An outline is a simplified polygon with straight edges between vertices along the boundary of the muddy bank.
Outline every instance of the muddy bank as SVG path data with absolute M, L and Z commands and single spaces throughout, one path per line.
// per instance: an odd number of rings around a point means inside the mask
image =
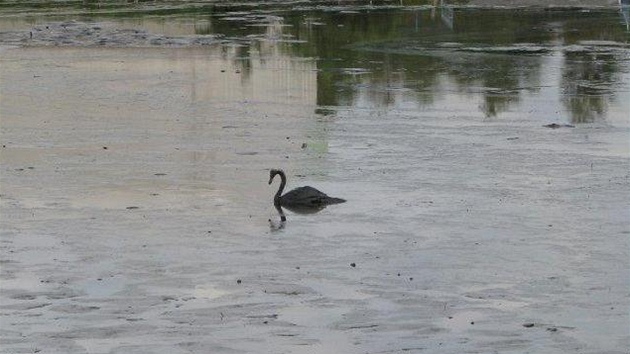
M 7 45 L 32 46 L 74 46 L 149 47 L 167 46 L 171 47 L 200 46 L 218 43 L 221 35 L 169 36 L 157 33 L 152 33 L 142 29 L 131 29 L 112 22 L 88 22 L 68 21 L 66 22 L 52 22 L 35 26 L 29 30 L 16 31 L 0 33 L 0 43 Z

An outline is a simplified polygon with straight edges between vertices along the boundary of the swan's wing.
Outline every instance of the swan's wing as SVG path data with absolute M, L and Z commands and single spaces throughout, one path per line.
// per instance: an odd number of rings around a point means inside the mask
M 292 190 L 288 192 L 281 197 L 281 205 L 311 205 L 316 206 L 322 204 L 323 201 L 329 198 L 326 194 L 312 187 L 308 186 L 304 186 Z
M 330 197 L 324 193 L 310 186 L 307 186 L 301 187 L 288 192 L 281 197 L 280 204 L 288 208 L 292 207 L 309 208 L 321 208 L 331 204 L 336 204 L 345 202 L 344 199 Z

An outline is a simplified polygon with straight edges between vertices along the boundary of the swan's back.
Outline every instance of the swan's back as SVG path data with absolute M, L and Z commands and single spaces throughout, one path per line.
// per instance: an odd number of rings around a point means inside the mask
M 323 206 L 331 204 L 336 204 L 345 202 L 345 199 L 330 197 L 321 191 L 309 186 L 304 186 L 292 190 L 280 197 L 280 204 L 284 206 L 299 206 L 312 207 Z

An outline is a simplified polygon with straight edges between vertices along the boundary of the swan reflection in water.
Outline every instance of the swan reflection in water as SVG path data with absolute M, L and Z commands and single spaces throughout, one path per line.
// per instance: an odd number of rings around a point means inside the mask
M 287 182 L 285 173 L 279 169 L 270 169 L 269 185 L 272 183 L 275 176 L 279 175 L 281 179 L 280 185 L 274 197 L 274 205 L 280 216 L 280 224 L 274 226 L 272 221 L 272 228 L 279 229 L 283 228 L 286 222 L 286 217 L 282 208 L 285 208 L 297 214 L 311 214 L 319 212 L 329 205 L 343 203 L 347 200 L 339 198 L 331 197 L 320 191 L 312 187 L 308 186 L 300 187 L 292 190 L 283 195 L 282 194 Z
M 270 229 L 274 231 L 284 229 L 287 220 L 282 208 L 278 205 L 279 206 L 275 206 L 278 213 L 280 217 L 280 220 L 281 221 L 277 222 L 271 219 L 268 220 L 270 225 Z

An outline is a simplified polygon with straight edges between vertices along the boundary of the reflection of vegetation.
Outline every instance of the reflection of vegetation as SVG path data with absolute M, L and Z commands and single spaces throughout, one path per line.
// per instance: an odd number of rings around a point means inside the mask
M 605 110 L 605 106 L 606 102 L 604 98 L 600 96 L 566 96 L 564 99 L 564 104 L 572 112 L 572 117 L 571 121 L 574 123 L 591 123 L 595 121 L 597 117 L 601 117 Z
M 556 15 L 562 19 L 561 38 L 564 44 L 575 44 L 585 40 L 602 40 L 613 41 L 626 44 L 630 43 L 630 33 L 624 31 L 625 27 L 620 22 L 619 14 L 617 11 L 601 12 L 596 12 L 592 11 L 587 13 L 560 13 Z
M 453 42 L 483 45 L 510 44 L 516 42 L 538 41 L 551 36 L 545 29 L 537 32 L 524 31 L 523 27 L 529 29 L 536 20 L 535 16 L 526 17 L 511 15 L 505 16 L 492 12 L 488 18 L 492 21 L 478 21 L 478 12 L 459 14 L 454 33 L 431 9 L 390 13 L 379 11 L 345 15 L 334 13 L 307 14 L 327 26 L 310 26 L 299 17 L 291 19 L 296 37 L 307 40 L 307 44 L 297 47 L 293 54 L 330 59 L 319 61 L 321 71 L 318 78 L 318 103 L 328 105 L 353 102 L 349 95 L 359 94 L 352 86 L 371 87 L 371 92 L 367 97 L 376 105 L 393 105 L 399 92 L 395 89 L 411 89 L 415 94 L 415 101 L 421 104 L 431 103 L 433 99 L 431 93 L 445 70 L 454 78 L 462 91 L 468 91 L 471 85 L 489 88 L 482 107 L 487 116 L 494 116 L 508 108 L 511 104 L 519 101 L 518 91 L 525 87 L 534 87 L 538 85 L 540 58 L 532 56 L 467 54 L 452 51 L 446 55 L 437 55 L 426 48 L 435 49 L 436 44 L 442 42 Z M 338 68 L 352 68 L 358 66 L 369 71 L 371 75 L 360 76 L 346 75 Z M 403 75 L 404 79 L 393 82 L 394 75 Z M 504 31 L 493 31 L 494 28 L 508 28 Z M 503 96 L 500 91 L 510 91 Z
M 484 95 L 484 102 L 480 107 L 487 117 L 493 117 L 507 110 L 511 105 L 519 102 L 522 90 L 536 91 L 539 86 L 541 64 L 542 60 L 536 56 L 500 55 L 469 55 L 468 60 L 452 61 L 449 66 L 449 72 L 457 84 L 460 92 L 469 92 L 472 86 L 482 90 Z
M 304 16 L 308 18 L 316 18 L 326 26 L 314 26 L 300 16 L 289 19 L 294 29 L 297 38 L 307 40 L 306 44 L 296 47 L 294 54 L 311 57 L 326 58 L 319 62 L 320 72 L 318 76 L 318 104 L 333 105 L 352 102 L 356 86 L 371 87 L 370 99 L 383 105 L 389 105 L 392 101 L 392 90 L 403 88 L 406 82 L 419 92 L 435 84 L 437 71 L 430 76 L 418 77 L 418 73 L 423 72 L 426 66 L 436 61 L 434 58 L 411 55 L 394 55 L 368 50 L 357 50 L 357 44 L 370 45 L 399 40 L 402 34 L 413 31 L 417 22 L 440 21 L 430 18 L 430 11 L 409 11 L 393 13 L 389 11 L 373 11 L 349 14 L 341 14 L 337 12 L 325 13 L 309 13 Z M 372 74 L 358 76 L 346 73 L 341 69 L 359 67 Z M 405 82 L 392 82 L 392 74 L 401 75 L 404 69 Z
M 597 54 L 585 52 L 570 52 L 565 54 L 565 64 L 563 68 L 561 87 L 563 91 L 563 103 L 572 113 L 572 123 L 585 123 L 592 122 L 603 115 L 606 109 L 608 101 L 612 99 L 611 84 L 622 81 L 616 63 L 616 58 L 611 54 Z
M 325 58 L 319 61 L 320 72 L 318 78 L 318 103 L 324 105 L 352 104 L 354 95 L 362 95 L 376 105 L 392 106 L 403 89 L 412 90 L 418 103 L 432 102 L 432 90 L 440 81 L 445 72 L 455 81 L 462 92 L 470 92 L 473 86 L 483 95 L 482 111 L 489 117 L 496 116 L 520 100 L 522 92 L 539 90 L 541 70 L 547 54 L 556 43 L 564 38 L 567 33 L 557 28 L 557 24 L 575 17 L 575 12 L 559 11 L 456 11 L 453 29 L 443 24 L 433 11 L 427 9 L 417 11 L 398 11 L 394 12 L 376 11 L 344 15 L 337 13 L 309 13 L 287 19 L 293 26 L 291 30 L 297 38 L 306 40 L 307 44 L 294 47 L 291 55 Z M 627 36 L 616 22 L 615 12 L 595 12 L 571 25 L 585 28 L 580 39 L 602 39 L 623 41 Z M 591 89 L 590 98 L 577 100 L 575 95 L 566 90 L 575 122 L 594 120 L 586 117 L 587 112 L 602 112 L 605 108 L 601 103 L 602 92 L 593 92 L 593 87 L 600 85 L 608 86 L 622 78 L 608 76 L 600 79 L 587 75 L 580 76 L 591 84 L 576 86 L 579 90 Z M 461 46 L 482 48 L 527 43 L 543 46 L 541 50 L 520 52 L 510 48 L 498 53 L 466 53 L 456 50 L 441 50 L 440 44 L 454 42 Z M 360 67 L 370 72 L 370 75 L 347 75 L 339 68 L 351 68 Z M 326 26 L 310 26 L 304 19 L 310 17 Z M 616 73 L 620 69 L 609 66 L 609 73 Z M 564 41 L 571 42 L 577 40 L 570 35 Z M 592 26 L 600 22 L 609 24 L 604 26 Z M 592 108 L 585 109 L 585 103 Z
M 608 105 L 614 98 L 613 91 L 615 83 L 619 83 L 623 80 L 617 63 L 623 60 L 617 57 L 614 51 L 607 52 L 597 47 L 603 42 L 595 42 L 593 47 L 583 46 L 574 51 L 565 52 L 561 84 L 563 103 L 572 114 L 572 123 L 579 123 L 593 122 L 604 115 Z M 582 43 L 586 40 L 602 40 L 628 43 L 630 37 L 618 23 L 617 14 L 602 13 L 596 14 L 600 19 L 597 26 L 593 26 L 592 13 L 575 15 L 567 19 L 563 24 L 562 38 L 564 43 L 573 45 Z
M 419 105 L 432 103 L 434 89 L 444 82 L 454 83 L 458 92 L 482 94 L 481 110 L 489 117 L 497 116 L 521 100 L 522 93 L 528 90 L 537 90 L 546 55 L 559 44 L 577 44 L 586 39 L 628 42 L 629 35 L 620 24 L 617 11 L 593 11 L 586 13 L 571 11 L 454 9 L 453 22 L 443 23 L 439 8 L 423 6 L 413 9 L 391 8 L 401 5 L 435 5 L 435 0 L 384 0 L 344 2 L 343 6 L 356 5 L 351 12 L 342 12 L 339 1 L 314 1 L 303 4 L 301 10 L 294 10 L 295 2 L 271 2 L 187 1 L 183 6 L 181 1 L 138 0 L 100 1 L 93 0 L 23 1 L 16 0 L 0 2 L 0 10 L 8 14 L 25 12 L 64 14 L 78 13 L 94 19 L 114 17 L 122 21 L 127 20 L 193 23 L 192 28 L 196 34 L 220 34 L 228 43 L 222 48 L 222 56 L 233 61 L 245 80 L 251 75 L 252 60 L 262 61 L 279 53 L 286 56 L 317 58 L 317 103 L 322 106 L 352 105 L 359 101 L 378 106 L 390 106 L 398 104 L 400 100 L 411 100 Z M 573 122 L 592 121 L 605 112 L 608 100 L 612 99 L 608 87 L 622 80 L 614 63 L 619 59 L 603 54 L 583 53 L 566 53 L 561 85 L 564 105 L 573 112 Z M 508 48 L 517 43 L 527 43 L 539 46 L 540 51 L 524 53 Z M 485 48 L 508 47 L 504 52 L 492 53 Z M 457 50 L 462 47 L 483 50 Z

